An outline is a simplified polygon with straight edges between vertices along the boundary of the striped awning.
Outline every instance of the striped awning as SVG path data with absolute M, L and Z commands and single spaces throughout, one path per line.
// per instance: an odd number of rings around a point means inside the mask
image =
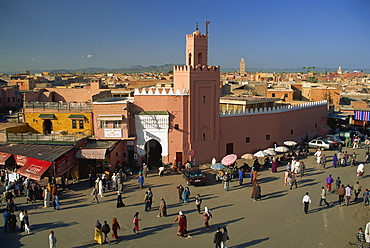
M 370 119 L 370 111 L 355 111 L 354 120 L 367 121 L 369 121 Z
M 54 114 L 40 114 L 38 117 L 42 119 L 55 119 L 55 118 Z

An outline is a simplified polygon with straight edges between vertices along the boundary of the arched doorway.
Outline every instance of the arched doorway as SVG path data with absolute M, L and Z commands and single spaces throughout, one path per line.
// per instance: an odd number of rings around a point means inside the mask
M 50 134 L 51 132 L 52 130 L 53 132 L 52 121 L 49 119 L 45 119 L 47 120 L 44 120 L 43 124 L 43 128 L 44 134 Z
M 159 167 L 157 166 L 161 165 L 162 159 L 162 147 L 160 143 L 156 140 L 152 139 L 148 141 L 147 141 L 145 145 L 145 156 L 144 154 L 145 161 L 150 168 L 153 167 Z

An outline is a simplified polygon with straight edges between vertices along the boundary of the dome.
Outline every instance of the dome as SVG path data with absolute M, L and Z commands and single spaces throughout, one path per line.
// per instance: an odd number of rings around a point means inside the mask
M 201 33 L 197 30 L 192 33 L 196 35 L 201 35 Z

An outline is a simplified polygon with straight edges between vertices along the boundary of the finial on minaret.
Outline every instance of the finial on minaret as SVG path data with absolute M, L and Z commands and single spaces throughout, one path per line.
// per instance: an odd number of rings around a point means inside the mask
M 198 30 L 198 23 L 196 23 L 196 30 Z

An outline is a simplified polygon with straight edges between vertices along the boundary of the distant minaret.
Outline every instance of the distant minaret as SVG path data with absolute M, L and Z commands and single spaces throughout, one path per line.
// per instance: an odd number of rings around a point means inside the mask
M 244 75 L 245 73 L 245 63 L 244 58 L 241 58 L 240 65 L 240 69 L 239 73 L 240 75 Z
M 339 75 L 342 75 L 342 68 L 343 67 L 339 66 L 337 72 Z

